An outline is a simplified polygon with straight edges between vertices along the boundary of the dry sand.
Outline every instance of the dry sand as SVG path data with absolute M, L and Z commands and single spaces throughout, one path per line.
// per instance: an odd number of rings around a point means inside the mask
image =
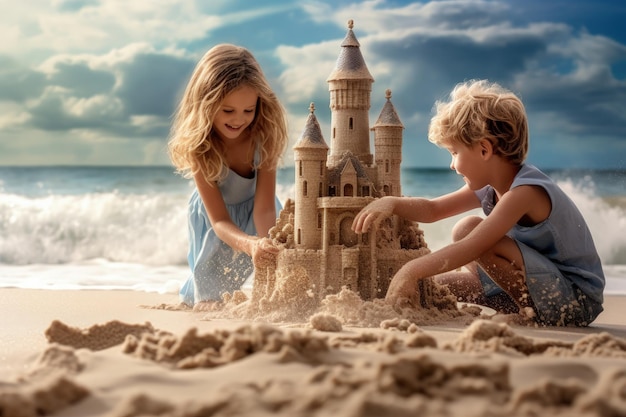
M 125 291 L 68 291 L 0 289 L 0 416 L 11 417 L 50 415 L 67 417 L 212 416 L 421 416 L 622 416 L 626 414 L 626 297 L 608 296 L 602 315 L 588 328 L 540 328 L 502 323 L 482 314 L 478 308 L 400 317 L 376 303 L 361 303 L 349 293 L 340 294 L 306 317 L 298 317 L 296 308 L 262 316 L 262 320 L 243 314 L 241 298 L 216 311 L 197 311 L 177 308 L 177 296 Z

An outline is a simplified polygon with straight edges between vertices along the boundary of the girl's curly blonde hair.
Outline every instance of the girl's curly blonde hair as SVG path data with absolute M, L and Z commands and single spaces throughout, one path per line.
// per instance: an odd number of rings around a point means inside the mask
M 493 146 L 494 153 L 505 157 L 512 163 L 521 165 L 526 158 L 529 146 L 529 138 L 527 116 L 523 103 L 515 94 L 495 83 L 484 80 L 471 80 L 457 85 L 450 94 L 449 102 L 438 101 L 435 105 L 436 115 L 431 119 L 428 136 L 429 141 L 439 146 L 444 146 L 448 144 L 460 143 L 470 147 L 482 139 L 488 139 Z
M 253 148 L 260 150 L 260 158 L 255 168 L 276 169 L 287 144 L 287 125 L 285 111 L 270 86 L 254 56 L 246 48 L 229 44 L 220 44 L 210 49 L 197 64 L 178 107 L 172 126 L 168 148 L 170 158 L 177 171 L 185 177 L 190 178 L 200 172 L 209 183 L 220 180 L 227 172 L 224 149 L 213 128 L 213 120 L 219 109 L 224 98 L 233 91 L 245 85 L 254 88 L 258 94 L 255 118 L 250 126 L 252 140 L 255 142 Z

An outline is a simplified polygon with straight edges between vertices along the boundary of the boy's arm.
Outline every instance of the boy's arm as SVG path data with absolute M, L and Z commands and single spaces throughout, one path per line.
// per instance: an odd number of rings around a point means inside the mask
M 534 206 L 538 196 L 533 187 L 520 186 L 504 194 L 491 213 L 473 230 L 464 238 L 448 245 L 438 250 L 408 262 L 397 272 L 391 283 L 386 296 L 386 301 L 394 305 L 410 304 L 417 307 L 417 283 L 420 279 L 457 269 L 475 260 L 491 248 Z
M 433 222 L 480 207 L 480 202 L 473 191 L 465 186 L 453 192 L 433 199 L 414 197 L 402 197 L 388 196 L 375 200 L 362 209 L 354 219 L 352 229 L 357 233 L 365 233 L 376 221 L 381 220 L 394 214 L 412 221 L 427 223 Z

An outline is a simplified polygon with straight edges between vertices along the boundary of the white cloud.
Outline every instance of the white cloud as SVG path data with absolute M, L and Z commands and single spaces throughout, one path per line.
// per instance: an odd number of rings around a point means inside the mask
M 332 41 L 313 45 L 307 45 L 302 47 L 280 46 L 277 48 L 276 53 L 282 63 L 286 68 L 282 73 L 279 80 L 286 95 L 283 97 L 289 103 L 295 103 L 313 96 L 321 88 L 325 85 L 326 79 L 334 67 L 339 51 L 337 42 Z
M 74 117 L 88 119 L 118 117 L 121 115 L 123 109 L 120 100 L 114 98 L 106 95 L 97 95 L 87 98 L 68 97 L 63 99 L 63 107 L 67 114 Z
M 223 24 L 219 16 L 202 14 L 195 6 L 195 2 L 182 2 L 174 0 L 165 0 L 158 3 L 142 1 L 110 0 L 100 2 L 75 10 L 53 9 L 47 1 L 36 0 L 28 2 L 19 2 L 9 8 L 4 8 L 0 20 L 0 34 L 5 41 L 0 44 L 0 52 L 16 54 L 22 54 L 26 51 L 47 51 L 47 53 L 68 53 L 86 51 L 105 51 L 131 43 L 144 42 L 156 45 L 168 45 L 182 41 L 189 41 L 202 38 L 209 31 Z
M 26 111 L 20 106 L 13 103 L 0 103 L 0 129 L 4 130 L 3 137 L 7 137 L 11 136 L 9 132 L 15 127 L 23 124 L 29 121 L 31 117 L 30 113 Z

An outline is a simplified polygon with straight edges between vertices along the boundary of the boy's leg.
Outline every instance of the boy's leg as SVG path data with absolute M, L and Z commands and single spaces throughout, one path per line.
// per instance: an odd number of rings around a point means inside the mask
M 477 261 L 482 268 L 496 284 L 506 292 L 519 307 L 520 313 L 533 318 L 535 314 L 534 304 L 532 299 L 526 281 L 526 276 L 522 254 L 516 242 L 509 237 L 505 237 L 498 242 L 492 249 L 481 256 Z
M 511 301 L 517 306 L 517 310 L 527 316 L 534 316 L 534 305 L 527 286 L 522 253 L 516 243 L 508 237 L 504 237 L 490 250 L 483 254 L 476 262 L 488 275 L 509 297 L 499 296 L 487 305 L 491 307 L 492 303 L 500 304 L 501 308 L 495 308 L 499 311 L 517 311 L 510 305 Z M 483 219 L 478 216 L 470 216 L 458 221 L 453 230 L 453 240 L 457 241 L 463 238 L 473 230 Z M 475 286 L 479 285 L 484 296 L 484 287 L 481 282 L 476 263 L 465 266 L 468 270 L 466 290 L 475 292 Z M 487 295 L 481 302 L 485 303 L 494 296 Z M 456 290 L 463 291 L 463 285 Z
M 480 279 L 479 279 L 475 264 L 465 266 L 468 270 L 449 272 L 435 276 L 435 281 L 440 284 L 447 285 L 449 290 L 456 296 L 458 301 L 472 303 L 482 305 L 493 309 L 500 313 L 509 314 L 519 312 L 519 306 L 517 306 L 506 292 L 500 291 L 492 295 L 487 295 Z

